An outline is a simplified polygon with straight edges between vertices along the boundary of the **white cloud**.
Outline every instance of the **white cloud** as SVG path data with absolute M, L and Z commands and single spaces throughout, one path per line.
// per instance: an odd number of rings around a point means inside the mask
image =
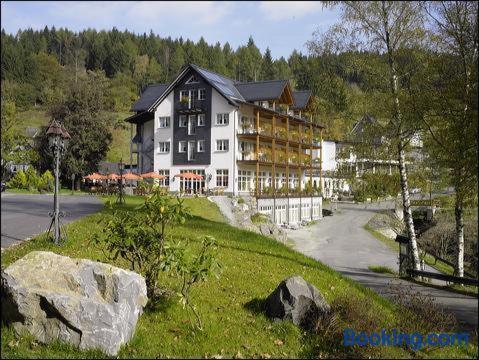
M 265 17 L 269 20 L 277 21 L 295 17 L 302 17 L 312 13 L 321 11 L 322 7 L 321 2 L 317 1 L 263 1 L 259 4 L 259 8 L 262 12 Z

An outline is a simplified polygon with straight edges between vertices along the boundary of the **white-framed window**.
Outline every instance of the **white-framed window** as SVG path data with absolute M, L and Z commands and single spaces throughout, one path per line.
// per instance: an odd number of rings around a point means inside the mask
M 192 100 L 194 100 L 198 99 L 198 90 L 194 89 L 192 90 L 190 90 L 190 96 Z
M 198 83 L 199 81 L 196 75 L 192 75 L 186 82 L 186 84 L 191 84 Z
M 197 143 L 197 152 L 204 152 L 205 150 L 205 140 L 198 140 Z
M 178 151 L 181 153 L 185 153 L 187 150 L 187 141 L 179 141 L 179 147 Z
M 198 100 L 205 100 L 206 98 L 206 89 L 199 89 L 198 92 Z
M 170 151 L 170 142 L 168 141 L 164 142 L 159 142 L 158 152 L 161 153 L 169 153 Z
M 225 152 L 229 150 L 229 140 L 227 139 L 219 139 L 221 140 L 216 140 L 216 151 L 225 151 Z
M 181 90 L 180 93 L 180 101 L 184 98 L 188 98 L 189 100 L 189 91 L 187 90 Z
M 195 141 L 188 141 L 188 161 L 196 160 L 195 159 Z
M 250 191 L 251 189 L 252 174 L 251 171 L 240 170 L 242 171 L 238 171 L 238 187 L 239 191 Z
M 198 126 L 205 126 L 205 114 L 198 114 Z
M 228 169 L 218 169 L 216 172 L 216 186 L 221 187 L 228 187 Z
M 161 175 L 165 176 L 165 179 L 160 179 L 159 181 L 159 185 L 162 186 L 169 186 L 170 177 L 170 173 L 169 169 L 162 169 L 158 170 L 159 175 Z
M 216 125 L 228 125 L 229 123 L 229 113 L 218 113 L 217 116 L 216 121 Z
M 161 128 L 166 128 L 170 127 L 170 117 L 168 116 L 164 117 L 159 117 L 159 122 L 158 127 Z
M 187 127 L 188 125 L 188 119 L 186 115 L 180 115 L 179 118 L 179 127 Z
M 196 128 L 197 116 L 195 115 L 189 115 L 188 120 L 188 135 L 195 135 L 196 133 Z

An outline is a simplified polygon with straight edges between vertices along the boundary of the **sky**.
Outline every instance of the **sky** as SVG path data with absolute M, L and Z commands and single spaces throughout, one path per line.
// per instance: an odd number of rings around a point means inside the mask
M 107 30 L 115 27 L 120 30 L 127 29 L 135 33 L 149 33 L 151 28 L 154 33 L 164 37 L 190 39 L 196 42 L 202 35 L 209 44 L 219 41 L 222 45 L 227 41 L 235 49 L 241 45 L 246 45 L 250 34 L 263 54 L 268 46 L 273 58 L 286 57 L 295 49 L 307 54 L 306 42 L 311 39 L 313 32 L 318 29 L 325 31 L 340 18 L 337 10 L 323 9 L 320 2 L 298 1 L 217 2 L 211 1 L 195 1 L 163 2 L 147 1 L 123 2 L 117 1 L 113 2 L 23 1 L 1 1 L 1 26 L 6 32 L 14 34 L 20 29 L 42 29 L 46 26 L 65 27 L 74 31 L 92 28 L 99 30 Z

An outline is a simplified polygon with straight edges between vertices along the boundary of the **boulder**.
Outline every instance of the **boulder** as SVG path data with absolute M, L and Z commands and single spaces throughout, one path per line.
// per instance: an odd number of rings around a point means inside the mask
M 270 227 L 265 223 L 261 223 L 259 226 L 260 233 L 263 235 L 267 236 L 271 235 Z
M 244 212 L 244 211 L 248 211 L 249 209 L 248 205 L 244 203 L 243 203 L 239 205 L 240 210 Z
M 273 319 L 286 320 L 291 320 L 294 324 L 305 328 L 309 328 L 314 326 L 318 319 L 330 313 L 331 309 L 329 305 L 316 287 L 312 285 L 299 276 L 293 276 L 282 281 L 279 285 L 268 297 L 265 302 L 265 306 L 266 314 Z
M 46 343 L 56 340 L 69 343 L 82 349 L 100 349 L 109 355 L 117 355 L 121 345 L 129 341 L 133 336 L 138 319 L 147 301 L 145 279 L 136 273 L 98 262 L 84 259 L 74 259 L 49 252 L 34 251 L 7 267 L 2 273 L 2 289 L 1 293 L 2 317 L 7 323 L 11 323 L 18 334 L 26 331 L 35 337 L 38 342 Z

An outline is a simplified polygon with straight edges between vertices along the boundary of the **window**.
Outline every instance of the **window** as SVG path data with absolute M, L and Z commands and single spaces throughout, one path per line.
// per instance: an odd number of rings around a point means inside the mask
M 181 90 L 180 93 L 180 101 L 185 98 L 189 98 L 189 91 L 187 90 Z
M 218 169 L 216 173 L 216 186 L 221 187 L 228 187 L 228 169 Z
M 169 116 L 167 117 L 160 117 L 159 120 L 159 128 L 166 128 L 170 127 L 170 118 Z
M 194 89 L 195 90 L 190 90 L 190 96 L 192 100 L 194 100 L 198 99 L 198 90 Z
M 197 75 L 192 75 L 186 82 L 186 84 L 190 84 L 197 83 L 199 82 L 197 77 L 195 76 Z
M 251 171 L 247 171 L 242 170 L 238 171 L 238 187 L 239 191 L 250 191 L 251 189 L 251 179 L 252 181 Z
M 196 160 L 195 159 L 195 151 L 194 153 L 195 145 L 195 141 L 188 141 L 188 161 Z
M 206 89 L 199 89 L 198 96 L 198 100 L 205 100 L 206 98 Z
M 198 140 L 197 143 L 197 152 L 204 152 L 205 150 L 205 140 Z
M 188 120 L 186 115 L 180 115 L 179 118 L 179 127 L 187 127 L 188 123 Z
M 166 142 L 159 142 L 159 150 L 158 148 L 159 153 L 169 153 L 170 151 L 170 142 L 168 141 Z
M 196 133 L 196 115 L 189 115 L 188 120 L 188 135 L 195 135 Z
M 179 150 L 177 150 L 181 153 L 185 153 L 187 150 L 187 142 L 185 141 L 179 141 Z
M 199 114 L 198 117 L 198 126 L 205 126 L 205 114 Z
M 216 150 L 219 151 L 228 151 L 229 149 L 229 140 L 227 139 L 221 140 L 216 140 Z
M 218 114 L 217 115 L 216 124 L 219 125 L 228 125 L 229 123 L 229 113 L 220 113 Z
M 170 171 L 165 169 L 166 170 L 158 170 L 159 175 L 161 175 L 165 176 L 165 179 L 160 179 L 159 181 L 159 185 L 162 186 L 169 186 L 170 175 Z

